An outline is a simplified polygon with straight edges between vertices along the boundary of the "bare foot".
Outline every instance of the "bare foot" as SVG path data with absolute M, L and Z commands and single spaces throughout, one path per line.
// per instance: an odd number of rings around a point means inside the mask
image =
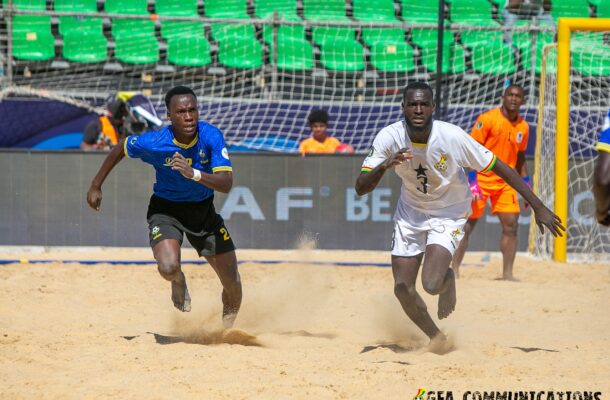
M 511 275 L 509 276 L 504 276 L 496 278 L 495 280 L 501 280 L 515 282 L 519 282 L 520 280 Z
M 438 306 L 438 310 L 437 314 L 439 319 L 443 319 L 447 317 L 454 311 L 456 303 L 456 293 L 455 276 L 454 271 L 450 268 L 448 271 L 450 281 L 447 288 L 444 292 L 439 295 Z
M 428 351 L 437 354 L 442 355 L 446 354 L 450 352 L 454 349 L 453 343 L 449 340 L 446 335 L 441 332 L 440 331 L 437 335 L 431 338 L 430 342 L 428 346 Z
M 186 281 L 183 273 L 181 271 L 181 277 L 179 280 L 171 282 L 172 292 L 172 300 L 175 307 L 179 310 L 183 312 L 191 312 L 191 300 L 186 283 Z

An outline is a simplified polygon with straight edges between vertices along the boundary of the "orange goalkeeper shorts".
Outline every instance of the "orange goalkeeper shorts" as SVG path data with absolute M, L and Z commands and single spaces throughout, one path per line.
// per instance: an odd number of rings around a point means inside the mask
M 482 195 L 482 199 L 472 201 L 472 215 L 468 218 L 475 219 L 480 218 L 483 214 L 488 198 L 491 202 L 491 209 L 493 214 L 500 213 L 520 213 L 518 194 L 512 187 L 505 183 L 501 184 L 485 185 L 480 185 Z

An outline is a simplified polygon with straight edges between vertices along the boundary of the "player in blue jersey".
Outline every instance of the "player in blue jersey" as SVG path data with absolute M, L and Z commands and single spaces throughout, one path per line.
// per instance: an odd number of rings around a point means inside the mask
M 601 225 L 610 226 L 610 110 L 606 116 L 603 129 L 596 147 L 599 153 L 594 172 L 593 190 L 596 208 L 596 219 Z
M 149 226 L 150 244 L 161 276 L 171 282 L 172 298 L 175 307 L 184 312 L 190 311 L 191 302 L 184 274 L 181 270 L 180 251 L 184 233 L 200 256 L 205 257 L 217 274 L 222 284 L 223 322 L 227 328 L 232 326 L 241 304 L 242 290 L 235 252 L 235 247 L 221 216 L 216 213 L 213 203 L 214 190 L 227 194 L 233 185 L 232 168 L 222 134 L 218 128 L 199 119 L 196 95 L 189 87 L 177 86 L 168 91 L 165 98 L 167 115 L 172 124 L 159 132 L 149 132 L 139 136 L 133 135 L 121 140 L 106 158 L 92 182 L 87 195 L 88 204 L 94 209 L 99 211 L 102 198 L 101 187 L 108 174 L 124 157 L 139 158 L 156 169 L 156 181 L 148 207 L 147 218 Z

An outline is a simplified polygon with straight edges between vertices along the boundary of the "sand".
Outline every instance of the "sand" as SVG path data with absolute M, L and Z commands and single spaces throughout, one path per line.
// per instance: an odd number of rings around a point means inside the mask
M 312 264 L 319 261 L 389 263 L 389 253 L 304 250 L 286 251 L 239 250 L 238 259 L 251 261 L 240 265 L 244 291 L 244 303 L 234 329 L 222 331 L 220 285 L 210 266 L 184 265 L 194 308 L 191 313 L 181 313 L 172 307 L 169 284 L 159 276 L 154 265 L 85 265 L 58 262 L 41 264 L 27 263 L 0 265 L 0 399 L 93 399 L 413 399 L 420 387 L 437 393 L 430 399 L 452 396 L 456 400 L 473 391 L 545 391 L 544 400 L 550 391 L 601 392 L 600 399 L 610 399 L 610 265 L 568 265 L 539 261 L 519 255 L 514 269 L 521 282 L 497 281 L 502 266 L 498 254 L 483 262 L 479 253 L 468 254 L 458 285 L 457 311 L 439 324 L 453 342 L 456 350 L 441 356 L 428 351 L 426 337 L 407 319 L 393 295 L 391 269 L 382 267 L 352 267 Z M 6 248 L 0 251 L 2 259 L 93 260 L 152 260 L 150 249 L 30 249 Z M 436 321 L 436 297 L 423 295 Z M 285 260 L 291 263 L 263 264 L 251 260 Z M 195 260 L 194 250 L 185 248 L 183 259 Z

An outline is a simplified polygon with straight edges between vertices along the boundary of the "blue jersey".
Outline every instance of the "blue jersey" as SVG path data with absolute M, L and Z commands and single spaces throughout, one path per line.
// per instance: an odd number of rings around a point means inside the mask
M 600 151 L 610 152 L 610 110 L 606 117 L 603 129 L 596 147 L 597 150 Z
M 192 167 L 206 173 L 212 173 L 222 171 L 232 171 L 232 167 L 222 134 L 218 128 L 205 122 L 198 121 L 198 133 L 191 143 L 185 145 L 176 141 L 173 134 L 172 126 L 168 126 L 160 131 L 130 136 L 125 140 L 124 151 L 129 158 L 138 158 L 154 167 L 156 171 L 156 182 L 153 188 L 154 194 L 167 200 L 181 202 L 198 202 L 213 196 L 213 190 L 181 175 L 179 171 L 173 170 L 170 163 L 174 153 L 178 152 L 184 156 Z

